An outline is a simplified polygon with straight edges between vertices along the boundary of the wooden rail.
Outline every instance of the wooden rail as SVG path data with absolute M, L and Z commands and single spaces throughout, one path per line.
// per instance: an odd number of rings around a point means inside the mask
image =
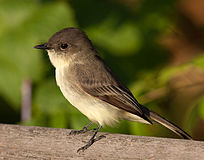
M 26 126 L 12 125 L 0 124 L 0 159 L 11 160 L 62 160 L 66 159 L 73 160 L 81 160 L 85 159 L 90 160 L 136 160 L 198 160 L 204 160 L 204 142 L 200 141 L 194 141 L 178 139 L 162 138 L 147 137 L 127 135 L 103 133 L 99 133 L 99 135 L 106 135 L 106 137 L 95 143 L 89 148 L 84 152 L 76 153 L 78 148 L 84 145 L 84 141 L 88 140 L 92 134 L 90 132 L 83 134 L 74 136 L 69 134 L 70 130 L 66 129 L 62 129 L 39 127 L 32 127 Z

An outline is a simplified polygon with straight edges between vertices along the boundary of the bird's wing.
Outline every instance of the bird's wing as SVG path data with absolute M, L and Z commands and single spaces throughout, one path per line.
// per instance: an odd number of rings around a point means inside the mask
M 129 112 L 138 116 L 144 119 L 150 123 L 152 122 L 146 117 L 146 115 L 143 106 L 139 104 L 130 91 L 116 78 L 108 66 L 100 64 L 105 63 L 100 59 L 99 58 L 100 62 L 96 65 L 95 66 L 99 69 L 95 68 L 95 72 L 90 71 L 86 66 L 79 66 L 77 67 L 76 76 L 78 76 L 76 79 L 83 90 L 90 95 L 97 98 L 125 111 Z M 104 71 L 99 71 L 99 70 L 103 70 Z M 98 74 L 97 72 L 98 69 Z
M 145 115 L 143 111 L 140 106 L 141 106 L 135 99 L 132 95 L 132 94 L 126 91 L 126 88 L 121 87 L 123 86 L 118 86 L 110 84 L 103 84 L 95 82 L 95 84 L 93 80 L 88 80 L 81 82 L 80 85 L 83 90 L 90 95 L 95 97 L 112 105 L 126 111 L 139 116 L 151 123 Z

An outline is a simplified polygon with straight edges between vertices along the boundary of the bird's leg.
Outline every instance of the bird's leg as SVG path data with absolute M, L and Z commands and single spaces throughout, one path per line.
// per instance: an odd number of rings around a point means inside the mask
M 89 131 L 88 128 L 92 123 L 91 121 L 88 125 L 86 125 L 83 129 L 79 130 L 73 130 L 68 134 L 70 135 L 74 135 L 84 133 L 88 131 Z
M 101 127 L 101 125 L 98 125 L 98 127 L 94 133 L 94 134 L 91 138 L 86 145 L 78 149 L 77 152 L 86 150 L 88 148 L 95 142 L 103 138 L 105 138 L 105 136 L 104 135 L 98 136 L 100 137 L 95 138 L 96 134 L 97 134 Z

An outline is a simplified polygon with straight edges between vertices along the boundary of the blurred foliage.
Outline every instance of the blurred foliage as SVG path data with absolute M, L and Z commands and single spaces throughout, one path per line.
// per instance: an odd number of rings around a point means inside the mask
M 174 0 L 160 0 L 154 1 L 142 0 L 134 6 L 129 7 L 125 5 L 125 1 L 119 2 L 111 0 L 49 0 L 0 0 L 0 103 L 0 123 L 13 123 L 54 127 L 59 127 L 80 129 L 90 121 L 70 104 L 62 95 L 56 84 L 54 77 L 54 70 L 49 61 L 47 54 L 38 50 L 33 49 L 33 46 L 47 41 L 52 34 L 65 27 L 78 27 L 84 30 L 92 41 L 102 56 L 115 72 L 118 76 L 130 89 L 140 102 L 144 102 L 147 106 L 165 116 L 192 134 L 197 119 L 204 119 L 204 98 L 201 96 L 192 100 L 188 107 L 176 105 L 172 102 L 172 98 L 175 88 L 171 86 L 171 80 L 175 75 L 179 75 L 186 72 L 192 67 L 198 69 L 203 70 L 204 66 L 204 56 L 197 56 L 186 63 L 175 66 L 169 63 L 170 54 L 167 49 L 159 43 L 160 37 L 171 29 L 175 24 L 175 20 L 174 16 L 178 13 L 174 3 L 178 2 Z M 133 122 L 123 121 L 115 127 L 104 127 L 102 131 L 142 135 L 163 136 L 176 136 L 158 125 L 150 126 Z M 21 94 L 21 86 L 23 81 L 28 78 L 32 80 L 33 86 L 32 119 L 27 122 L 20 122 Z

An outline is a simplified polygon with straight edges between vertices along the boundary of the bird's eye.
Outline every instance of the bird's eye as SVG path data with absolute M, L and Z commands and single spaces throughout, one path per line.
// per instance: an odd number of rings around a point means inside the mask
M 60 46 L 61 51 L 62 50 L 66 50 L 64 49 L 68 48 L 68 44 L 66 43 L 62 44 Z

